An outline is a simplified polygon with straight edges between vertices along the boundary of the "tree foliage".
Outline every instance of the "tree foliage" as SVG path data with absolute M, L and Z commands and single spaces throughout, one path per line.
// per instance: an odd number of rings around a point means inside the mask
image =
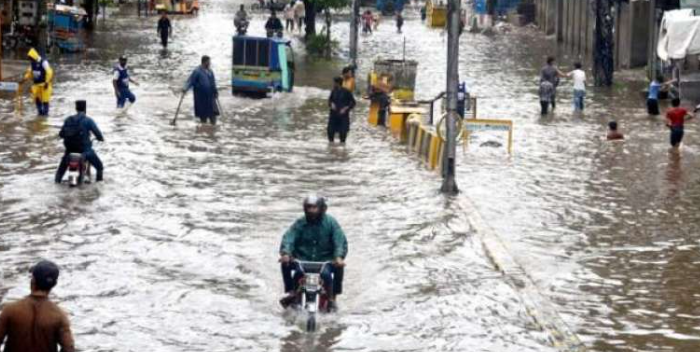
M 325 27 L 325 44 L 324 56 L 330 58 L 334 42 L 331 38 L 331 34 L 332 16 L 331 11 L 348 7 L 352 4 L 352 0 L 307 0 L 307 17 L 306 35 L 307 41 L 316 35 L 315 26 L 315 15 L 317 11 L 324 13 Z M 313 13 L 310 19 L 309 17 L 309 7 Z M 318 44 L 318 38 L 313 42 Z

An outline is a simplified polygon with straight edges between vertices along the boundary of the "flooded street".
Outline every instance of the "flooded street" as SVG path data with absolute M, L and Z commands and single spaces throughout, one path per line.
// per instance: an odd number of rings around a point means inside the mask
M 570 84 L 561 86 L 556 114 L 540 118 L 537 97 L 538 71 L 547 54 L 555 54 L 554 43 L 529 28 L 497 37 L 466 34 L 462 37 L 460 72 L 479 99 L 479 118 L 512 119 L 515 123 L 515 148 L 512 157 L 502 148 L 480 147 L 485 141 L 505 142 L 505 135 L 477 134 L 466 152 L 458 150 L 459 199 L 448 199 L 437 193 L 441 180 L 388 134 L 365 123 L 368 106 L 363 100 L 356 110 L 347 147 L 331 147 L 326 140 L 327 99 L 333 78 L 345 62 L 309 62 L 297 37 L 292 40 L 298 58 L 295 92 L 258 100 L 230 96 L 232 18 L 237 4 L 215 0 L 203 3 L 199 16 L 173 18 L 174 43 L 164 52 L 155 33 L 156 17 L 141 20 L 132 15 L 109 18 L 91 38 L 92 47 L 83 57 L 62 56 L 56 63 L 57 81 L 49 120 L 38 119 L 28 99 L 22 117 L 12 114 L 12 101 L 0 100 L 0 301 L 5 304 L 29 293 L 27 269 L 40 257 L 56 261 L 63 271 L 52 296 L 69 312 L 80 351 L 555 351 L 524 306 L 519 288 L 496 271 L 458 201 L 469 199 L 506 243 L 515 259 L 591 351 L 697 351 L 700 347 L 700 175 L 700 131 L 696 121 L 689 123 L 680 157 L 670 154 L 663 118 L 649 119 L 636 84 L 589 90 L 585 115 L 572 115 Z M 302 212 L 301 200 L 314 191 L 329 197 L 329 213 L 337 218 L 349 238 L 349 256 L 339 314 L 322 318 L 317 334 L 305 334 L 297 316 L 283 313 L 277 302 L 283 292 L 277 259 L 281 235 Z M 87 98 L 88 109 L 107 139 L 95 148 L 105 164 L 105 182 L 75 189 L 51 183 L 63 148 L 56 136 L 65 116 L 72 114 L 74 99 Z M 417 97 L 426 100 L 444 90 L 445 34 L 427 29 L 412 12 L 404 25 L 407 56 L 420 60 Z M 185 80 L 204 54 L 211 56 L 224 111 L 216 128 L 194 122 L 191 93 L 186 97 L 177 127 L 170 125 Z M 401 57 L 403 41 L 387 18 L 373 36 L 360 36 L 360 75 L 364 77 L 375 56 Z M 138 101 L 126 114 L 118 114 L 111 85 L 111 67 L 122 53 L 128 55 Z M 614 116 L 629 140 L 612 145 L 603 140 L 607 121 Z M 333 25 L 342 55 L 347 53 L 347 21 Z M 264 17 L 256 13 L 249 34 L 263 35 Z M 561 52 L 559 62 L 568 69 L 574 59 Z

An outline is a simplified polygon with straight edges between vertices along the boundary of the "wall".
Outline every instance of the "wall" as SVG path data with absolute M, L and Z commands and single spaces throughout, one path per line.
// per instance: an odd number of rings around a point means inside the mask
M 556 34 L 556 12 L 557 4 L 558 0 L 536 0 L 536 22 L 539 28 L 543 31 L 548 35 Z
M 535 0 L 538 27 L 547 35 L 555 34 L 558 42 L 562 43 L 567 50 L 586 62 L 591 62 L 594 47 L 595 25 L 595 0 Z M 647 23 L 649 15 L 649 2 L 645 0 L 632 0 L 628 3 L 622 3 L 618 7 L 615 29 L 615 62 L 617 68 L 632 68 L 645 66 L 647 61 L 647 53 L 649 30 Z

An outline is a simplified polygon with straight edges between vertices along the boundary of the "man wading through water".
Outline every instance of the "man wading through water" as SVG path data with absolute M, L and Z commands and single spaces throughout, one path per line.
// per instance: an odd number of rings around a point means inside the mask
M 0 346 L 5 340 L 4 351 L 9 352 L 53 352 L 58 350 L 58 344 L 63 352 L 75 352 L 75 347 L 69 321 L 67 315 L 54 303 L 49 300 L 49 293 L 56 284 L 59 276 L 59 268 L 51 261 L 41 261 L 33 267 L 31 271 L 32 277 L 30 285 L 31 291 L 30 295 L 18 301 L 5 305 L 0 314 Z
M 567 75 L 559 70 L 555 65 L 556 58 L 551 56 L 547 58 L 546 65 L 542 68 L 541 72 L 540 83 L 543 81 L 549 81 L 553 86 L 553 91 L 551 95 L 551 105 L 553 111 L 556 107 L 556 90 L 558 86 L 560 81 L 560 77 L 564 77 Z M 546 112 L 542 113 L 546 115 Z
M 168 40 L 172 35 L 172 27 L 169 19 L 166 12 L 162 12 L 162 16 L 158 22 L 157 27 L 157 31 L 160 37 L 162 46 L 167 49 L 168 44 Z
M 217 102 L 218 94 L 214 74 L 211 69 L 211 59 L 206 55 L 201 58 L 201 65 L 193 71 L 183 89 L 183 94 L 193 88 L 194 93 L 194 102 L 195 116 L 200 118 L 201 123 L 206 123 L 208 119 L 212 125 L 216 124 L 217 117 L 220 113 Z
M 343 82 L 343 78 L 339 77 L 334 77 L 334 87 L 329 98 L 329 102 L 330 114 L 327 128 L 328 140 L 333 144 L 336 132 L 340 135 L 340 141 L 343 145 L 346 140 L 350 124 L 349 113 L 354 107 L 356 103 L 353 94 L 342 86 Z

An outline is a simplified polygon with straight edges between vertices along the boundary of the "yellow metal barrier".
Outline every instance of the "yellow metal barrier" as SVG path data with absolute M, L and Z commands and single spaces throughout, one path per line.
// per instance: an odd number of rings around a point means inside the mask
M 378 126 L 379 122 L 380 101 L 371 101 L 370 106 L 370 108 L 368 118 L 368 123 L 373 126 Z
M 431 141 L 430 146 L 428 161 L 428 166 L 430 169 L 434 169 L 437 167 L 440 156 L 440 152 L 444 143 L 442 139 L 435 133 L 431 136 L 433 137 Z
M 421 160 L 425 162 L 429 169 L 434 169 L 442 164 L 442 156 L 444 145 L 444 141 L 438 136 L 434 127 L 429 125 L 423 125 L 418 119 L 409 117 L 406 124 L 407 131 L 406 131 L 408 147 L 409 150 L 415 152 Z M 417 116 L 415 113 L 413 116 Z
M 410 115 L 418 115 L 426 113 L 425 109 L 414 104 L 401 105 L 399 102 L 393 101 L 389 109 L 389 127 L 393 136 L 397 138 L 403 143 L 407 141 L 408 135 L 407 121 Z

